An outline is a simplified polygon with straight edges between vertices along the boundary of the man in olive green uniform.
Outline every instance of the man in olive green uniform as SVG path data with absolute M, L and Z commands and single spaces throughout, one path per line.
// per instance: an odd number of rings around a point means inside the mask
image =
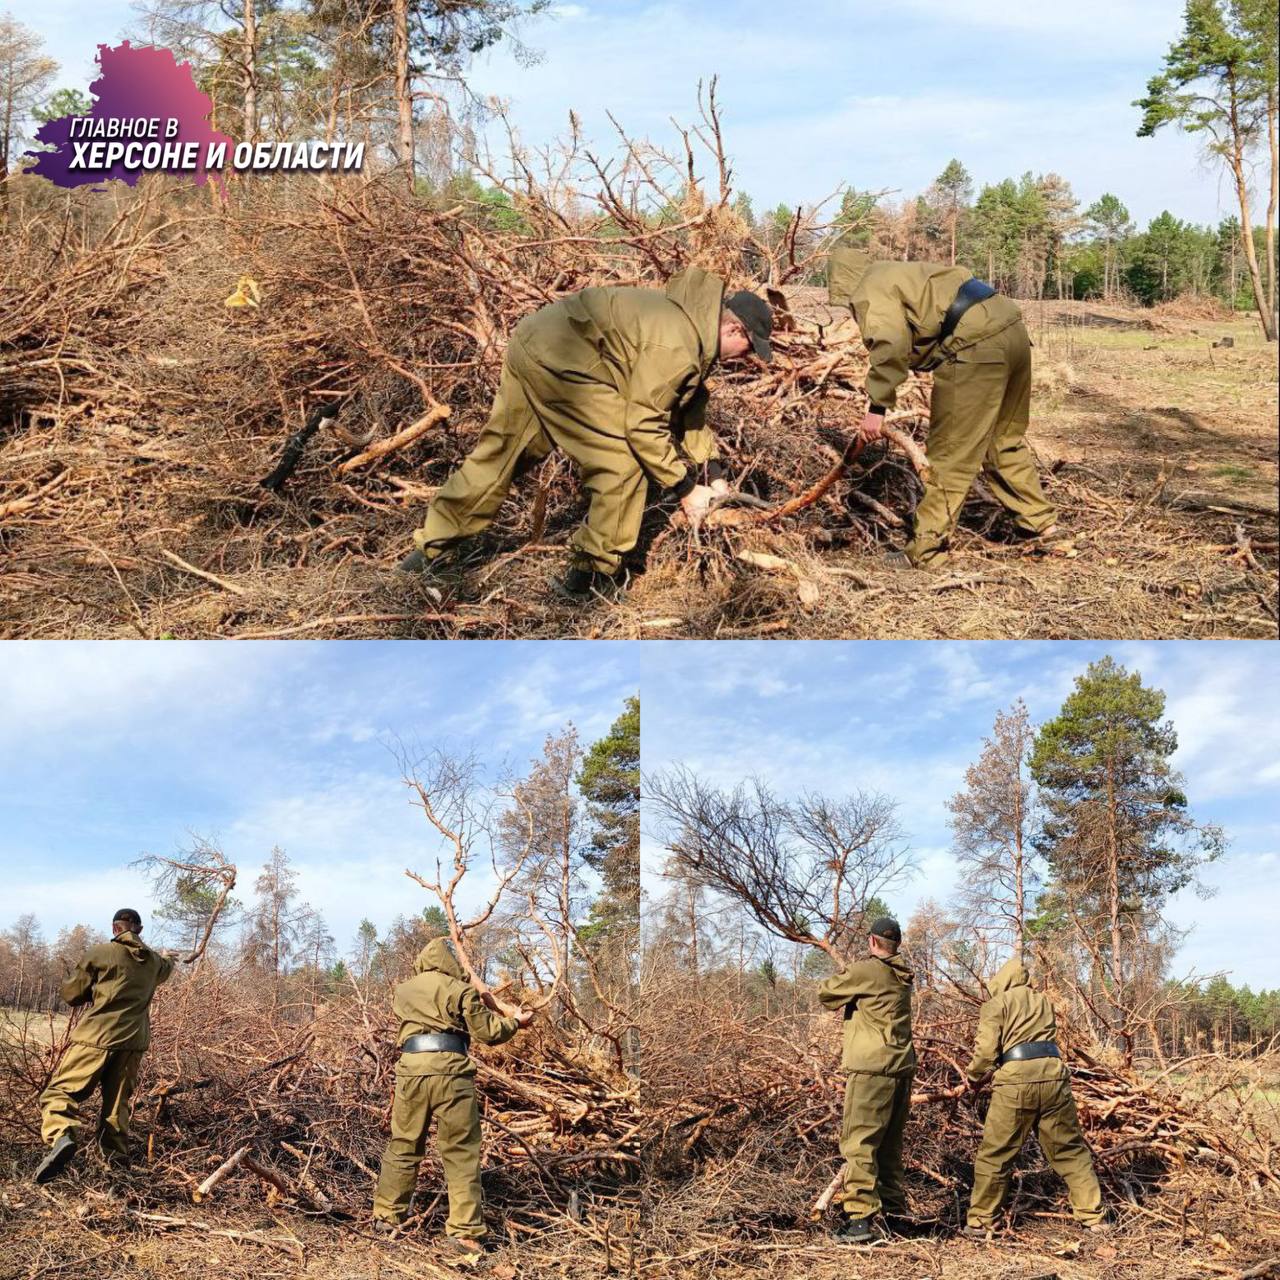
M 903 1182 L 902 1145 L 916 1063 L 911 1024 L 912 973 L 898 955 L 902 932 L 896 921 L 881 917 L 870 926 L 870 958 L 855 962 L 820 985 L 818 998 L 826 1009 L 844 1011 L 842 1067 L 848 1072 L 839 1149 L 846 1160 L 843 1199 L 846 1221 L 836 1238 L 854 1244 L 873 1240 L 872 1219 L 879 1211 L 893 1219 L 905 1219 L 907 1206 Z
M 517 472 L 539 462 L 558 445 L 577 463 L 591 500 L 587 520 L 574 537 L 575 561 L 563 586 L 575 597 L 617 587 L 623 558 L 638 540 L 648 482 L 680 500 L 691 519 L 700 519 L 715 492 L 727 490 L 714 438 L 705 421 L 708 376 L 715 362 L 742 358 L 750 349 L 768 361 L 772 314 L 766 302 L 746 291 L 725 298 L 721 280 L 693 266 L 672 278 L 664 290 L 629 287 L 597 287 L 570 294 L 519 322 L 511 336 L 491 416 L 469 456 L 438 491 L 414 540 L 417 549 L 400 566 L 407 571 L 423 570 L 460 539 L 480 532 L 492 522 Z
M 886 410 L 894 407 L 898 388 L 911 371 L 932 371 L 934 376 L 927 456 L 931 473 L 915 515 L 913 534 L 904 561 L 925 569 L 939 568 L 947 559 L 949 541 L 972 484 L 980 470 L 1024 538 L 1045 538 L 1055 532 L 1056 512 L 1043 495 L 1033 456 L 1025 438 L 1029 423 L 1031 376 L 1030 341 L 1019 308 L 964 268 L 917 262 L 871 262 L 865 251 L 838 245 L 829 262 L 829 299 L 832 305 L 850 305 L 871 360 L 865 388 L 871 405 L 861 427 L 864 438 L 879 438 Z
M 1105 1229 L 1102 1199 L 1090 1152 L 1082 1134 L 1070 1088 L 1070 1074 L 1058 1052 L 1054 1011 L 1047 997 L 1031 988 L 1028 973 L 1020 958 L 1009 959 L 987 986 L 991 995 L 980 1011 L 974 1054 L 965 1074 L 975 1089 L 993 1070 L 992 1096 L 975 1162 L 975 1181 L 966 1225 L 967 1234 L 982 1235 L 991 1229 L 1006 1193 L 1010 1170 L 1029 1132 L 1034 1126 L 1047 1161 L 1066 1182 L 1074 1218 L 1093 1229 Z
M 470 1038 L 491 1045 L 505 1042 L 533 1019 L 529 1010 L 510 1017 L 501 1015 L 491 997 L 486 1000 L 467 980 L 447 938 L 437 938 L 424 947 L 415 961 L 415 976 L 395 987 L 392 1007 L 400 1023 L 391 1137 L 384 1153 L 374 1200 L 375 1224 L 388 1231 L 406 1218 L 433 1115 L 437 1125 L 437 1147 L 445 1173 L 449 1210 L 445 1231 L 460 1254 L 479 1255 L 485 1234 L 480 1176 L 481 1132 L 474 1082 L 476 1066 L 468 1054 Z
M 74 1029 L 69 1046 L 41 1097 L 42 1138 L 51 1149 L 35 1172 L 35 1182 L 44 1183 L 56 1176 L 74 1156 L 79 1144 L 78 1107 L 100 1087 L 103 1105 L 96 1133 L 100 1150 L 111 1163 L 128 1163 L 127 1137 L 131 1110 L 130 1099 L 137 1082 L 142 1057 L 149 1044 L 149 1005 L 157 988 L 172 975 L 173 960 L 150 949 L 141 941 L 142 921 L 137 911 L 125 908 L 116 913 L 112 923 L 113 941 L 93 947 L 59 989 L 63 1000 L 74 1007 L 90 1006 Z

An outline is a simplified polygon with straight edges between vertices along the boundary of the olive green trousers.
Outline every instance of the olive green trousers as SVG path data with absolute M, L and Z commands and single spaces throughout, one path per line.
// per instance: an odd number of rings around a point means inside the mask
M 613 574 L 638 541 L 647 493 L 647 477 L 625 440 L 617 434 L 626 418 L 626 401 L 609 385 L 583 380 L 564 382 L 529 357 L 517 332 L 510 341 L 491 415 L 467 458 L 434 495 L 423 526 L 414 535 L 415 545 L 431 560 L 457 539 L 479 533 L 493 521 L 517 473 L 544 459 L 557 445 L 576 463 L 591 500 L 586 520 L 572 538 L 578 564 Z
M 1031 384 L 1031 345 L 1024 323 L 1020 321 L 963 351 L 934 372 L 930 427 L 926 451 L 931 473 L 915 515 L 913 535 L 906 549 L 911 562 L 921 568 L 939 568 L 946 560 L 950 538 L 976 476 L 982 471 L 994 494 L 1024 532 L 1037 534 L 1056 522 L 1056 511 L 1043 494 L 1034 457 L 1025 439 L 1029 423 Z
M 1047 1162 L 1066 1182 L 1073 1214 L 1080 1222 L 1093 1223 L 1103 1219 L 1102 1197 L 1089 1149 L 1082 1134 L 1068 1078 L 1054 1081 L 1016 1085 L 995 1085 L 974 1167 L 974 1184 L 967 1220 L 969 1226 L 991 1227 L 1006 1195 L 1010 1171 L 1029 1133 L 1034 1127 Z
M 79 1143 L 80 1107 L 97 1089 L 101 1089 L 102 1101 L 96 1136 L 99 1147 L 108 1158 L 128 1158 L 127 1140 L 131 1115 L 131 1097 L 138 1079 L 143 1053 L 135 1051 L 98 1048 L 73 1042 L 67 1049 L 40 1099 L 42 1140 L 52 1146 L 64 1133 Z
M 840 1151 L 845 1160 L 843 1206 L 849 1217 L 863 1219 L 880 1212 L 901 1216 L 907 1209 L 902 1158 L 903 1134 L 909 1110 L 913 1075 L 893 1076 L 853 1073 L 849 1074 L 845 1091 L 840 1143 Z
M 397 1223 L 406 1216 L 418 1177 L 432 1118 L 436 1121 L 436 1147 L 443 1166 L 449 1206 L 446 1234 L 480 1240 L 485 1234 L 480 1173 L 481 1157 L 481 1130 L 474 1083 L 472 1076 L 432 1076 L 397 1077 L 391 1119 L 391 1137 L 384 1152 L 374 1200 L 374 1217 Z

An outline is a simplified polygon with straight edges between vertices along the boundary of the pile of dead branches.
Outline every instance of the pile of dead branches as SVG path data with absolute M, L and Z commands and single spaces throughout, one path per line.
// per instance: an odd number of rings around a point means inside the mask
M 316 1006 L 272 1006 L 270 990 L 209 968 L 157 996 L 154 1039 L 135 1100 L 135 1131 L 146 1144 L 145 1166 L 151 1183 L 172 1202 L 279 1203 L 297 1212 L 367 1219 L 382 1148 L 387 1138 L 397 1053 L 388 991 L 341 993 Z M 653 1132 L 654 1120 L 641 1110 L 636 1081 L 617 1072 L 604 1057 L 582 1050 L 551 1021 L 543 1019 L 504 1047 L 475 1049 L 483 1119 L 485 1192 L 503 1219 L 532 1226 L 543 1219 L 582 1214 L 626 1205 L 636 1182 L 639 1154 Z M 31 1147 L 38 1131 L 38 1094 L 72 1030 L 44 1039 L 37 1019 L 28 1025 L 11 1021 L 0 1043 L 0 1129 L 7 1143 Z M 440 1228 L 444 1211 L 443 1181 L 438 1194 L 420 1203 L 418 1221 Z
M 779 245 L 763 247 L 731 206 L 731 179 L 713 100 L 678 156 L 623 138 L 620 157 L 600 159 L 575 136 L 554 170 L 537 177 L 523 158 L 508 175 L 489 175 L 504 203 L 408 199 L 392 181 L 323 185 L 287 181 L 237 184 L 226 207 L 212 207 L 167 179 L 149 179 L 129 193 L 49 193 L 30 181 L 0 242 L 0 546 L 10 613 L 45 612 L 49 631 L 68 629 L 83 610 L 119 613 L 146 632 L 147 605 L 195 586 L 217 589 L 187 623 L 278 615 L 267 580 L 284 571 L 327 570 L 325 592 L 336 597 L 333 573 L 393 564 L 435 488 L 465 454 L 488 412 L 508 334 L 522 316 L 589 284 L 658 286 L 690 264 L 717 272 L 730 288 L 768 289 L 782 323 L 776 364 L 720 377 L 714 418 L 738 481 L 766 510 L 717 513 L 716 526 L 790 518 L 831 495 L 832 471 L 851 450 L 849 424 L 861 415 L 865 356 L 852 329 L 790 315 L 782 288 L 814 273 L 824 244 L 816 209 L 799 215 Z M 859 487 L 859 505 L 839 521 L 865 543 L 901 524 L 921 458 L 910 433 L 924 424 L 926 397 L 909 395 L 895 451 Z M 580 494 L 565 461 L 553 458 L 526 482 L 538 499 L 510 504 L 497 535 L 515 546 L 562 543 L 581 515 Z M 289 435 L 319 421 L 319 432 L 263 490 Z M 705 148 L 714 177 L 699 179 L 694 152 Z M 304 573 L 290 581 L 303 600 L 310 590 Z M 685 536 L 666 554 L 684 556 Z
M 397 180 L 273 178 L 235 183 L 225 206 L 159 176 L 123 192 L 51 192 L 36 179 L 15 179 L 12 219 L 0 237 L 0 606 L 7 636 L 330 635 L 508 636 L 565 634 L 868 634 L 902 592 L 830 561 L 902 541 L 920 492 L 930 379 L 906 385 L 886 443 L 858 449 L 866 355 L 852 323 L 821 302 L 822 259 L 842 225 L 824 225 L 820 206 L 802 209 L 777 244 L 762 245 L 734 209 L 732 176 L 713 99 L 672 154 L 624 136 L 606 158 L 574 136 L 539 166 L 522 154 L 501 174 L 468 159 L 489 185 L 489 195 L 409 199 Z M 698 534 L 652 510 L 638 548 L 637 610 L 614 610 L 605 626 L 566 613 L 546 587 L 586 506 L 572 466 L 557 454 L 523 479 L 492 530 L 494 558 L 463 601 L 442 603 L 392 574 L 437 487 L 468 452 L 488 414 L 510 329 L 535 309 L 588 285 L 660 286 L 690 264 L 767 295 L 779 311 L 775 364 L 717 371 L 710 419 L 747 506 L 718 511 Z M 1093 633 L 1161 634 L 1186 589 L 1187 568 L 1172 553 L 1166 508 L 1177 482 L 1122 478 L 1123 492 L 1085 468 L 1068 468 L 1047 483 L 1072 533 L 1105 546 L 1121 528 L 1143 570 L 1137 585 L 1125 566 L 1087 605 L 1116 613 Z M 1194 605 L 1221 597 L 1250 616 L 1205 612 L 1180 620 L 1211 635 L 1234 625 L 1274 625 L 1265 510 L 1231 509 L 1197 562 Z M 1009 552 L 1012 564 L 945 588 L 1001 587 L 1009 608 L 989 626 L 1000 632 L 1046 611 Z M 981 483 L 964 525 L 988 546 L 1013 541 L 1007 519 Z M 950 602 L 924 597 L 908 634 L 930 634 Z
M 844 1079 L 839 1063 L 840 1019 L 798 1005 L 794 994 L 779 995 L 777 1008 L 766 1012 L 721 981 L 711 979 L 700 989 L 671 986 L 649 1006 L 653 1070 L 645 1076 L 650 1102 L 666 1119 L 651 1156 L 656 1177 L 653 1249 L 672 1258 L 686 1257 L 695 1245 L 725 1259 L 765 1261 L 757 1250 L 791 1232 L 811 1233 L 830 1207 L 840 1179 L 839 1135 Z M 1245 1222 L 1273 1239 L 1280 1224 L 1276 1143 L 1280 1113 L 1258 1088 L 1258 1069 L 1215 1055 L 1162 1070 L 1123 1069 L 1095 1046 L 1078 1043 L 1061 1033 L 1077 1106 L 1107 1198 L 1127 1229 L 1167 1228 L 1185 1244 L 1210 1246 L 1215 1233 L 1241 1231 Z M 977 1008 L 959 1001 L 936 1001 L 914 1028 L 919 1061 L 905 1151 L 912 1214 L 942 1239 L 962 1225 L 987 1098 L 966 1090 L 962 1069 L 968 1057 Z M 1031 1141 L 1019 1161 L 1006 1214 L 1015 1231 L 1069 1220 L 1061 1185 Z

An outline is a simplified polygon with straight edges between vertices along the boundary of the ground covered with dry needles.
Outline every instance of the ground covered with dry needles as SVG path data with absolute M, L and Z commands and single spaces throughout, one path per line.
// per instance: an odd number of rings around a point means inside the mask
M 713 114 L 703 136 L 719 174 L 719 197 L 685 181 L 693 166 L 627 142 L 617 164 L 575 149 L 551 177 L 507 183 L 509 207 L 410 201 L 387 183 L 322 187 L 310 179 L 241 184 L 222 208 L 155 178 L 132 191 L 57 193 L 19 178 L 12 220 L 0 239 L 0 636 L 17 637 L 790 637 L 1262 637 L 1276 631 L 1276 364 L 1252 323 L 1215 316 L 1051 303 L 1026 309 L 1039 348 L 1032 437 L 1069 540 L 1048 553 L 1014 545 L 1006 518 L 981 486 L 966 510 L 954 564 L 936 577 L 882 569 L 880 551 L 901 543 L 917 499 L 930 380 L 912 381 L 896 419 L 897 441 L 854 454 L 851 433 L 863 410 L 864 351 L 850 322 L 826 310 L 820 289 L 800 285 L 820 264 L 825 240 L 799 220 L 782 246 L 760 247 L 731 209 L 728 175 Z M 774 366 L 718 374 L 711 417 L 737 484 L 766 507 L 722 512 L 696 533 L 656 506 L 647 519 L 632 589 L 623 601 L 569 608 L 550 589 L 585 505 L 568 461 L 556 455 L 518 485 L 491 534 L 488 560 L 443 600 L 393 572 L 431 495 L 472 444 L 495 390 L 506 335 L 518 319 L 567 291 L 598 283 L 656 285 L 693 262 L 744 288 L 772 279 L 781 325 Z M 264 490 L 288 437 L 324 407 L 331 411 L 287 481 Z M 668 202 L 664 220 L 642 212 L 642 196 Z
M 861 1250 L 835 1244 L 826 1236 L 835 1216 L 824 1206 L 840 1161 L 837 1148 L 843 1080 L 836 1068 L 839 1019 L 796 1010 L 783 992 L 776 1010 L 762 1013 L 725 984 L 709 984 L 701 992 L 669 990 L 655 1006 L 655 1053 L 666 1065 L 653 1076 L 654 1099 L 669 1119 L 654 1158 L 648 1254 L 670 1276 L 749 1275 L 827 1278 L 894 1276 L 1189 1279 L 1280 1275 L 1280 1122 L 1275 1055 L 1242 1063 L 1212 1053 L 1182 1065 L 1126 1067 L 1091 1053 L 1070 1029 L 1058 1026 L 1074 1071 L 1073 1091 L 1116 1227 L 1104 1237 L 1086 1233 L 1072 1223 L 1063 1186 L 1030 1140 L 1017 1165 L 1002 1229 L 985 1242 L 960 1237 L 986 1101 L 958 1088 L 974 1013 L 953 1006 L 947 1016 L 916 1023 L 916 1044 L 920 1059 L 905 1147 L 908 1192 L 916 1229 Z
M 1212 1053 L 1181 1063 L 1127 1067 L 1091 1052 L 1069 1028 L 1059 1028 L 1075 1072 L 1073 1089 L 1117 1228 L 1108 1237 L 1089 1236 L 1072 1225 L 1061 1186 L 1030 1142 L 1020 1161 L 1003 1229 L 986 1243 L 959 1238 L 985 1102 L 956 1088 L 973 1016 L 971 1008 L 918 1023 L 920 1060 L 907 1143 L 908 1191 L 918 1230 L 857 1251 L 827 1237 L 841 1098 L 836 1017 L 812 1016 L 782 994 L 776 1008 L 753 1011 L 728 987 L 712 980 L 676 989 L 649 987 L 641 1020 L 644 1050 L 639 1080 L 543 1029 L 480 1056 L 486 1210 L 496 1243 L 485 1273 L 500 1277 L 781 1275 L 819 1278 L 901 1275 L 1256 1280 L 1280 1269 L 1280 1070 L 1273 1055 L 1243 1059 Z M 271 1014 L 237 982 L 206 979 L 162 994 L 134 1118 L 138 1161 L 128 1174 L 109 1170 L 85 1152 L 71 1174 L 41 1189 L 28 1181 L 39 1154 L 37 1096 L 68 1034 L 67 1021 L 8 1014 L 0 1043 L 0 1276 L 195 1276 L 436 1277 L 454 1273 L 438 1242 L 445 1215 L 438 1164 L 429 1154 L 413 1216 L 393 1241 L 372 1236 L 368 1213 L 391 1097 L 392 1031 L 377 1001 L 350 996 L 314 1006 L 286 1005 Z
M 158 999 L 155 1039 L 135 1101 L 136 1164 L 127 1173 L 106 1168 L 90 1150 L 82 1151 L 71 1173 L 41 1189 L 29 1181 L 40 1152 L 38 1096 L 67 1037 L 67 1023 L 10 1013 L 0 1038 L 0 1277 L 85 1276 L 435 1276 L 456 1274 L 440 1244 L 446 1210 L 439 1161 L 429 1153 L 413 1214 L 395 1240 L 374 1237 L 370 1225 L 372 1193 L 389 1121 L 395 1052 L 385 1001 L 344 997 L 311 1010 L 299 1006 L 269 1014 L 235 982 L 201 980 Z M 639 1085 L 601 1057 L 574 1049 L 544 1026 L 497 1050 L 478 1050 L 487 1216 L 496 1239 L 486 1275 L 515 1276 L 626 1274 L 640 1258 L 639 1164 L 657 1122 L 639 1107 Z

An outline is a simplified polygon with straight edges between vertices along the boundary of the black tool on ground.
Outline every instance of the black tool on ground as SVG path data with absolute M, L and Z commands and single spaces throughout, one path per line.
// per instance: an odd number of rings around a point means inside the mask
M 309 442 L 325 423 L 336 420 L 339 409 L 334 403 L 324 403 L 314 408 L 303 426 L 289 436 L 276 466 L 268 475 L 259 482 L 262 488 L 277 493 L 293 473 L 299 464 Z
M 405 1040 L 401 1047 L 401 1053 L 434 1052 L 449 1052 L 465 1054 L 469 1052 L 469 1037 L 461 1034 L 441 1032 L 432 1032 L 412 1035 Z
M 1001 1055 L 999 1061 L 1000 1066 L 1007 1062 L 1029 1060 L 1048 1057 L 1057 1058 L 1061 1056 L 1057 1044 L 1051 1041 L 1032 1041 L 1016 1046 Z

